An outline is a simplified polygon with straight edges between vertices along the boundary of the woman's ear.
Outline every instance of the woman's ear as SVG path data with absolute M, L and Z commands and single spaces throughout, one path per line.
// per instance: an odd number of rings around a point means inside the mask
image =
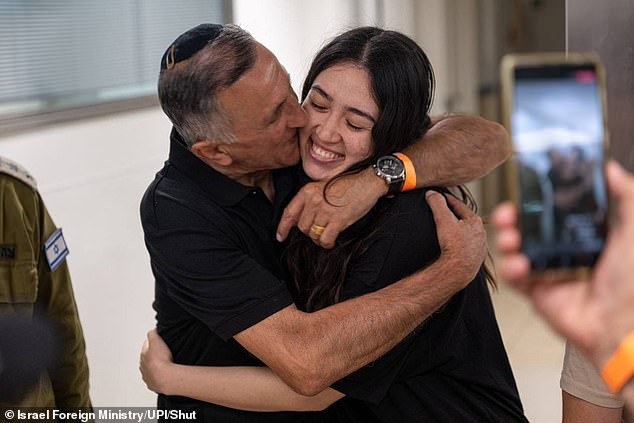
M 222 167 L 229 167 L 233 161 L 230 155 L 226 144 L 211 140 L 199 140 L 191 148 L 192 153 L 200 159 L 209 164 Z

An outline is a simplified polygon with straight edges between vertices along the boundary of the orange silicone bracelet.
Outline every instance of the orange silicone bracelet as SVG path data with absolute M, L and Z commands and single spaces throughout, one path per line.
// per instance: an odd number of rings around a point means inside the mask
M 409 157 L 402 153 L 395 153 L 394 155 L 400 159 L 403 163 L 405 168 L 405 180 L 402 187 L 401 191 L 407 191 L 412 190 L 416 188 L 416 174 L 414 166 L 412 162 Z
M 621 391 L 623 387 L 634 375 L 634 330 L 623 339 L 616 352 L 610 358 L 603 368 L 601 374 L 603 379 L 610 390 L 614 393 Z

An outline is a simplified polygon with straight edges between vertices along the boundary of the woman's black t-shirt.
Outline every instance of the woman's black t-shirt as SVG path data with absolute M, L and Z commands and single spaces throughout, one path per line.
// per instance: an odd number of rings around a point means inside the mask
M 514 379 L 497 324 L 488 288 L 482 272 L 474 280 L 393 349 L 381 358 L 334 384 L 333 388 L 345 394 L 345 398 L 332 405 L 326 412 L 336 414 L 339 421 L 354 422 L 500 422 L 526 422 Z M 440 251 L 432 213 L 425 199 L 425 191 L 417 190 L 383 200 L 379 207 L 384 208 L 376 233 L 369 239 L 368 247 L 361 256 L 354 258 L 344 288 L 344 298 L 349 299 L 380 289 L 418 271 L 438 258 Z M 344 237 L 356 236 L 357 227 L 343 233 Z

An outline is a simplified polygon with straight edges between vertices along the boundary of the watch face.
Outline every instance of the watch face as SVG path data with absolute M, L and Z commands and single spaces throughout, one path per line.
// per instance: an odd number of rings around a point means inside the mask
M 392 178 L 398 178 L 403 176 L 404 171 L 404 167 L 402 162 L 398 158 L 391 156 L 385 156 L 378 159 L 376 165 L 378 170 L 383 173 L 383 174 Z

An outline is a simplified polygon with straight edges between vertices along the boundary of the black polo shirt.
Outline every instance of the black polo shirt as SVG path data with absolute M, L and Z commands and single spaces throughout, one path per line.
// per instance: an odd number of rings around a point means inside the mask
M 296 170 L 274 171 L 275 201 L 273 205 L 260 189 L 241 185 L 217 172 L 196 157 L 187 149 L 177 133 L 173 129 L 168 161 L 148 188 L 141 202 L 141 218 L 155 280 L 155 308 L 158 332 L 170 347 L 176 363 L 195 365 L 241 366 L 264 365 L 231 337 L 293 303 L 284 281 L 285 272 L 280 263 L 280 247 L 275 238 L 275 230 L 284 205 L 297 189 Z M 171 409 L 196 410 L 200 421 L 229 422 L 306 421 L 306 415 L 295 413 L 253 413 L 230 409 L 185 398 L 159 395 L 158 407 Z
M 348 396 L 329 408 L 338 412 L 340 422 L 362 422 L 373 421 L 406 423 L 411 422 L 497 422 L 501 423 L 526 422 L 514 379 L 497 324 L 486 281 L 481 273 L 468 287 L 457 294 L 445 305 L 391 351 L 376 361 L 334 384 L 334 388 Z M 377 225 L 378 229 L 368 242 L 368 248 L 362 255 L 353 259 L 344 288 L 343 296 L 347 299 L 378 290 L 411 274 L 435 260 L 440 253 L 433 216 L 422 191 L 412 191 L 380 202 L 378 206 L 386 209 Z M 343 233 L 344 238 L 360 236 L 353 228 Z

